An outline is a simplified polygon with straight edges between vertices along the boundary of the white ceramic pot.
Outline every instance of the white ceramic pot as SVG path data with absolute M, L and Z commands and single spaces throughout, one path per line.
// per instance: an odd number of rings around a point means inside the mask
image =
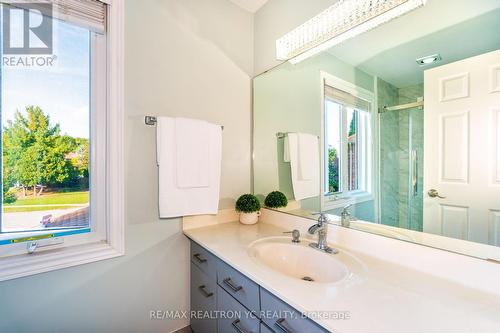
M 259 210 L 258 212 L 246 213 L 241 212 L 239 216 L 239 220 L 242 224 L 251 225 L 257 223 L 260 215 L 261 214 Z

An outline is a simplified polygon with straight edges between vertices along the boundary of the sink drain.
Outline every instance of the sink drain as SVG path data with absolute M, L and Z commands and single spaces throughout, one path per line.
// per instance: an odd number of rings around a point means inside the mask
M 310 277 L 306 276 L 302 278 L 302 280 L 310 282 L 314 282 L 314 280 Z

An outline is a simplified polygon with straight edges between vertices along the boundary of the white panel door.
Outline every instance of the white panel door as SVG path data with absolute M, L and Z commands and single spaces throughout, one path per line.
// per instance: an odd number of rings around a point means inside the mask
M 423 227 L 425 232 L 500 246 L 500 91 L 499 87 L 500 59 L 500 50 L 424 71 L 424 92 L 424 219 Z

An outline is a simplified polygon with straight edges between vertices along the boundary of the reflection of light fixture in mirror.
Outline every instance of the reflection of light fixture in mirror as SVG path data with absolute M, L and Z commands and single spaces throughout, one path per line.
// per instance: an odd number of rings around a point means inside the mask
M 432 55 L 416 59 L 416 62 L 421 66 L 426 66 L 442 60 L 442 59 L 441 55 L 437 54 L 433 54 L 435 55 Z
M 426 0 L 340 0 L 333 5 L 295 29 L 285 35 L 276 41 L 276 51 L 278 60 L 289 60 L 294 64 L 306 59 L 346 40 L 354 37 L 426 4 Z

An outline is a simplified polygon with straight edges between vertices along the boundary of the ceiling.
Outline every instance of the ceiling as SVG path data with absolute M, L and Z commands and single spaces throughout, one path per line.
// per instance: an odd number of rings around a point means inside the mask
M 397 87 L 405 87 L 423 82 L 423 70 L 433 66 L 421 67 L 414 61 L 418 58 L 438 53 L 442 56 L 443 60 L 434 66 L 441 65 L 491 51 L 500 49 L 500 38 L 498 34 L 500 30 L 500 2 L 496 0 L 471 1 L 467 0 L 428 0 L 427 5 L 413 12 L 332 48 L 328 52 L 340 59 L 369 73 L 378 76 Z M 454 15 L 447 15 L 451 10 Z
M 268 0 L 230 0 L 230 1 L 249 12 L 254 13 L 258 11 Z

